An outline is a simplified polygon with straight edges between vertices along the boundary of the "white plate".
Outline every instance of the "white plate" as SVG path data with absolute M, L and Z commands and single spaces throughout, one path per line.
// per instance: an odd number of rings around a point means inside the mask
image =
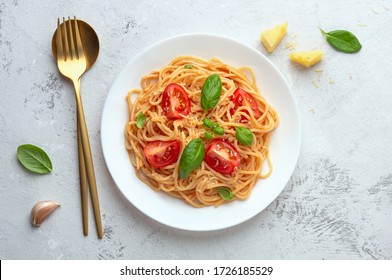
M 299 154 L 301 139 L 301 130 L 298 111 L 296 103 L 287 83 L 282 75 L 272 63 L 258 51 L 237 41 L 224 37 L 208 34 L 188 34 L 167 39 L 157 43 L 145 50 L 130 61 L 119 75 L 113 84 L 106 99 L 103 111 L 101 127 L 102 147 L 107 166 L 117 186 L 128 200 L 137 208 L 151 218 L 166 225 L 184 230 L 201 231 L 217 230 L 236 225 L 251 218 L 266 208 L 280 193 L 287 183 L 295 167 Z M 140 78 L 155 69 L 159 69 L 176 57 L 182 55 L 192 55 L 207 59 L 215 57 L 226 63 L 237 67 L 250 65 L 256 74 L 258 87 L 271 105 L 276 108 L 281 120 L 271 139 L 270 152 L 274 168 L 272 175 L 266 179 L 258 181 L 249 198 L 244 201 L 236 201 L 222 205 L 217 208 L 209 207 L 198 209 L 187 204 L 162 192 L 155 192 L 137 178 L 134 168 L 130 162 L 127 152 L 124 146 L 124 128 L 128 120 L 128 108 L 125 98 L 130 88 L 140 88 Z

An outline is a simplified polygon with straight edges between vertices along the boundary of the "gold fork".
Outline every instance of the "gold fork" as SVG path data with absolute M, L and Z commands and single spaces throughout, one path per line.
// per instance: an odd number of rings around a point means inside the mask
M 57 62 L 60 73 L 71 80 L 74 86 L 76 99 L 78 122 L 80 131 L 80 137 L 83 153 L 87 178 L 89 185 L 98 236 L 100 238 L 102 238 L 103 234 L 102 224 L 97 189 L 92 158 L 91 151 L 82 103 L 80 92 L 80 78 L 87 68 L 87 62 L 82 45 L 81 38 L 76 17 L 74 17 L 74 32 L 72 26 L 71 20 L 68 16 L 68 28 L 63 16 L 63 23 L 60 29 L 60 19 L 58 19 L 57 38 Z M 78 159 L 82 162 L 83 158 Z

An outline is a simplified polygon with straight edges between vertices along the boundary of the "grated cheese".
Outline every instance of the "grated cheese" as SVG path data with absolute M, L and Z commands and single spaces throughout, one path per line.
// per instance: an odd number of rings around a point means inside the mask
M 319 88 L 320 87 L 318 83 L 317 82 L 313 80 L 312 83 L 316 88 Z
M 295 41 L 291 42 L 288 42 L 285 47 L 286 49 L 290 50 L 294 50 L 297 46 L 297 42 Z

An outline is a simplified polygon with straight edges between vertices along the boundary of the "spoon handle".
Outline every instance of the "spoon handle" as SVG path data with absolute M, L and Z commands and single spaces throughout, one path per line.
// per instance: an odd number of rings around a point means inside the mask
M 73 80 L 75 91 L 77 107 L 77 112 L 79 117 L 78 120 L 80 131 L 86 170 L 87 177 L 90 193 L 92 200 L 93 209 L 98 236 L 101 239 L 103 236 L 103 230 L 99 203 L 98 194 L 95 175 L 90 145 L 85 119 L 80 92 L 80 78 Z
M 79 169 L 80 185 L 81 197 L 82 211 L 83 231 L 85 236 L 89 235 L 88 234 L 88 189 L 86 173 L 86 169 L 84 157 L 83 152 L 83 148 L 82 144 L 80 128 L 79 123 L 79 114 L 77 114 L 78 121 L 77 122 L 77 129 L 78 151 Z

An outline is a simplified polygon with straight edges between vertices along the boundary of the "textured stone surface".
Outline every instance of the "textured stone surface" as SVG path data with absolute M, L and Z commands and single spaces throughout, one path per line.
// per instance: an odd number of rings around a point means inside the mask
M 39 5 L 30 1 L 4 1 L 0 2 L 0 76 L 1 86 L 0 121 L 0 259 L 7 259 L 235 259 L 392 259 L 392 148 L 392 55 L 392 3 L 388 1 L 307 1 L 300 4 L 290 1 L 101 1 L 39 1 Z M 260 31 L 285 21 L 289 22 L 288 34 L 275 52 L 267 57 L 282 71 L 297 98 L 303 126 L 303 144 L 297 168 L 284 191 L 267 209 L 249 221 L 227 230 L 201 233 L 187 232 L 169 228 L 153 221 L 133 207 L 117 189 L 105 165 L 100 144 L 100 118 L 106 95 L 115 77 L 128 61 L 145 48 L 162 39 L 183 33 L 206 32 L 232 37 L 266 54 L 258 39 Z M 83 237 L 82 230 L 77 164 L 75 104 L 72 85 L 60 77 L 51 54 L 50 43 L 57 16 L 75 15 L 93 25 L 100 36 L 101 50 L 97 63 L 84 77 L 82 83 L 83 98 L 98 182 L 105 233 L 103 240 L 96 239 L 94 223 L 90 220 L 90 237 Z M 17 162 L 16 147 L 24 142 L 42 146 L 52 158 L 54 169 L 51 175 L 37 176 L 26 172 Z M 348 29 L 358 36 L 364 47 L 359 54 L 349 55 L 337 52 L 327 45 L 318 29 L 318 25 L 327 30 Z M 325 59 L 312 69 L 303 69 L 289 62 L 285 44 L 297 40 L 297 50 L 325 49 Z M 63 204 L 40 228 L 33 228 L 29 221 L 30 211 L 35 202 L 45 199 L 57 200 Z M 314 69 L 324 69 L 319 74 Z

